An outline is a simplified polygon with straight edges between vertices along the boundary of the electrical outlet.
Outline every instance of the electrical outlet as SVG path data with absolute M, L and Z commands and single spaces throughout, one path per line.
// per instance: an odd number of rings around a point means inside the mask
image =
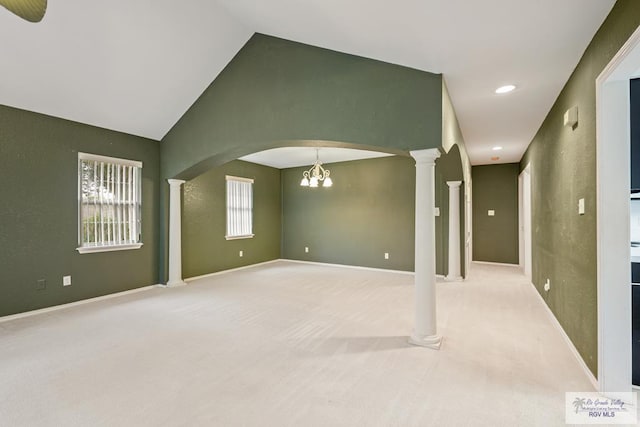
M 44 279 L 41 279 L 37 280 L 35 289 L 38 290 L 45 290 L 46 288 L 46 280 Z
M 495 216 L 495 210 L 488 210 L 488 216 Z
M 309 247 L 305 247 L 305 253 L 309 253 Z
M 384 257 L 387 261 L 389 258 L 389 253 L 384 253 Z
M 434 210 L 435 217 L 436 216 L 440 216 L 440 209 L 439 207 L 435 207 Z
M 550 279 L 547 278 L 546 282 L 544 286 L 544 289 L 547 293 L 550 289 Z
M 70 286 L 72 284 L 71 280 L 71 276 L 63 276 L 63 286 Z
M 239 257 L 243 257 L 243 252 L 241 249 L 239 252 Z

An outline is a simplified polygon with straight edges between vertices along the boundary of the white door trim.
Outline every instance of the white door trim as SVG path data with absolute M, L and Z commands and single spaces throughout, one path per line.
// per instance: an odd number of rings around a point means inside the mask
M 640 29 L 638 28 L 596 79 L 597 218 L 598 356 L 598 379 L 600 391 L 614 397 L 619 392 L 631 392 L 631 337 L 630 243 L 630 132 L 629 109 L 629 79 L 635 75 L 640 67 Z
M 519 266 L 524 269 L 524 229 L 523 206 L 523 191 L 524 171 L 519 174 L 518 179 L 518 221 L 519 243 Z
M 518 180 L 519 192 L 519 251 L 519 263 L 528 279 L 532 282 L 532 239 L 531 226 L 532 222 L 531 182 L 531 167 L 529 162 L 519 176 Z

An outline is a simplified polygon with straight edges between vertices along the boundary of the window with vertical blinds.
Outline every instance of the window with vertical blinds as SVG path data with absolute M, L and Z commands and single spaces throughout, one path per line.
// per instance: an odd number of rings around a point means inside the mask
M 253 202 L 252 193 L 253 179 L 230 176 L 226 176 L 226 196 L 227 218 L 227 224 L 226 239 L 250 238 L 254 236 L 252 229 L 252 215 Z
M 138 248 L 142 246 L 141 237 L 141 178 L 142 162 L 83 153 L 78 153 L 79 207 L 79 252 L 84 253 Z

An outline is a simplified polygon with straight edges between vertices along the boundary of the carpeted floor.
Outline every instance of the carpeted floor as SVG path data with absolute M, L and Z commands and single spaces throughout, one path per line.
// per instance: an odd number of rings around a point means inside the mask
M 439 331 L 445 338 L 440 352 L 406 344 L 413 322 L 413 275 L 280 262 L 198 280 L 182 288 L 166 289 L 160 288 L 0 324 L 0 426 L 510 426 L 564 426 L 564 391 L 590 391 L 594 389 L 545 312 L 541 302 L 517 268 L 474 265 L 469 279 L 461 283 L 438 283 L 438 309 Z

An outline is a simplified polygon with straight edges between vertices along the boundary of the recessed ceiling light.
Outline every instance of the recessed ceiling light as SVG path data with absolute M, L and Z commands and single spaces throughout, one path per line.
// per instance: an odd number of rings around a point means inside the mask
M 498 151 L 503 149 L 503 147 L 501 146 L 495 146 L 491 149 L 494 151 Z
M 506 86 L 502 86 L 495 90 L 495 93 L 498 94 L 503 94 L 508 93 L 514 90 L 517 87 L 514 85 L 504 85 Z

